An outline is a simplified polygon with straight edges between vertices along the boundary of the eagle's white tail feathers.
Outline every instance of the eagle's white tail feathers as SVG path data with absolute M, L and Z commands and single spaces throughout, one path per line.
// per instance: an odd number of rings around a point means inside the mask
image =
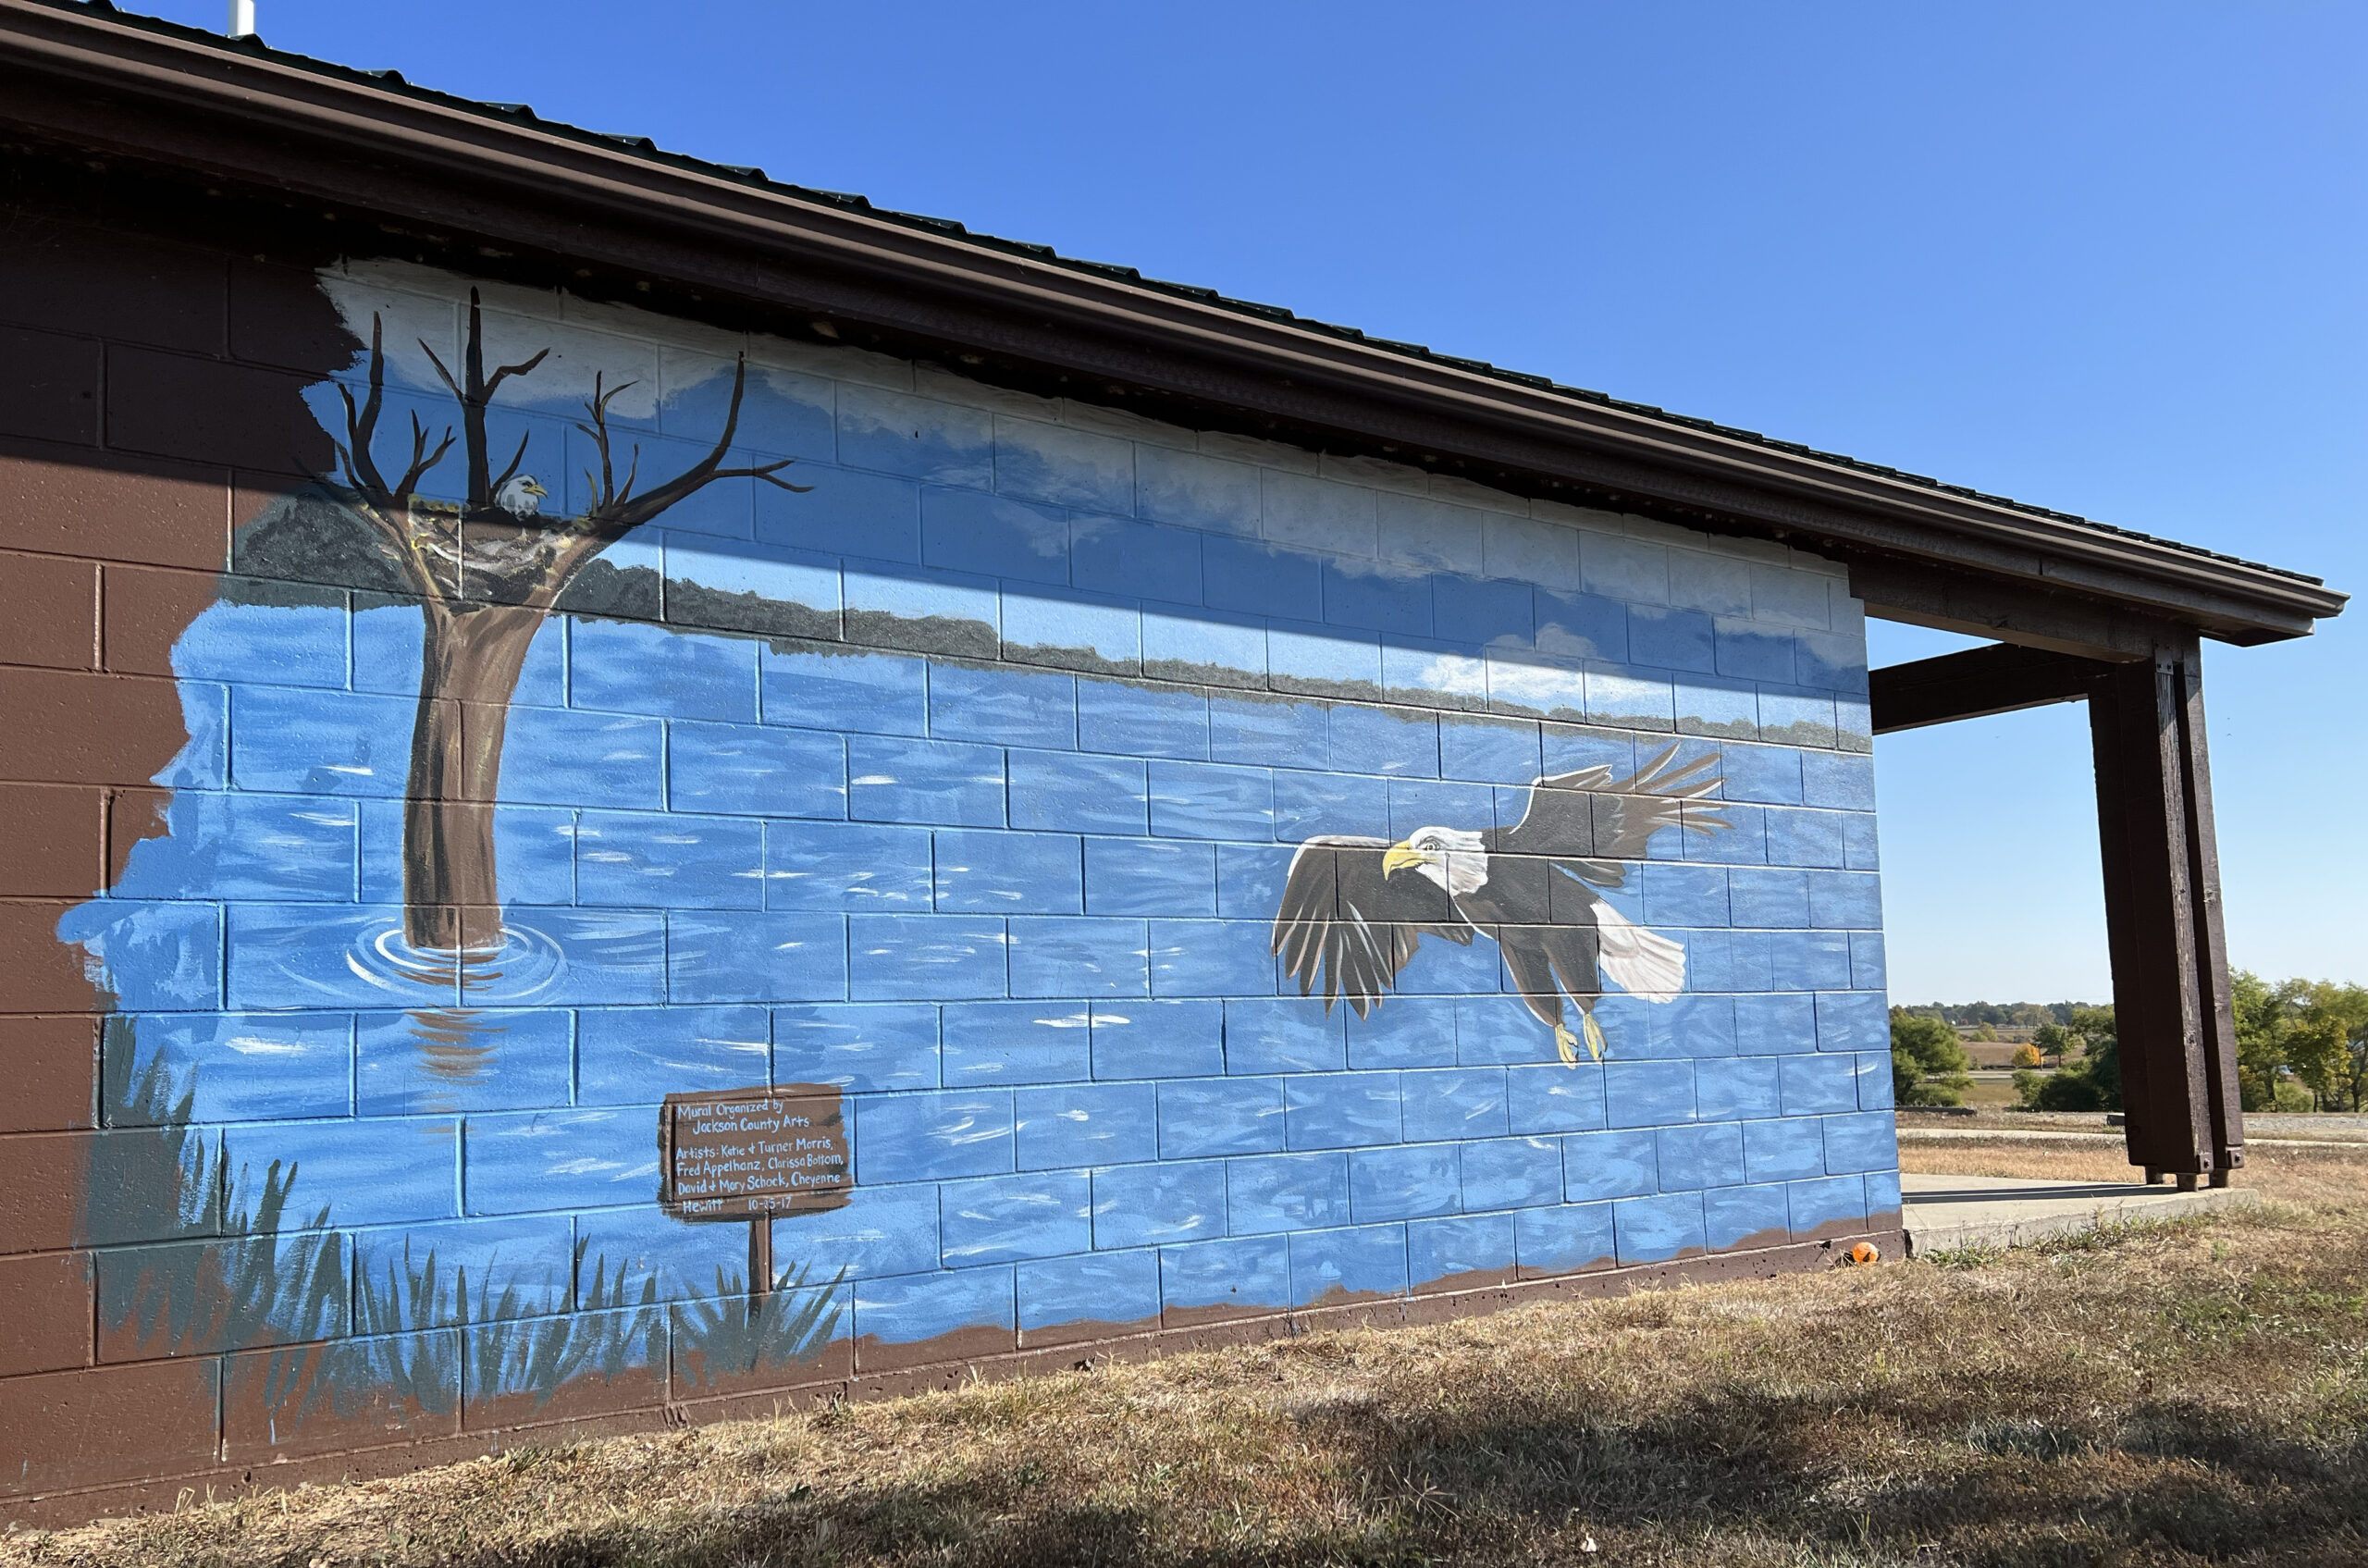
M 1684 986 L 1684 949 L 1679 943 L 1636 925 L 1607 903 L 1598 903 L 1595 911 L 1600 938 L 1599 966 L 1605 977 L 1633 995 L 1650 1002 L 1664 1003 L 1675 1000 Z

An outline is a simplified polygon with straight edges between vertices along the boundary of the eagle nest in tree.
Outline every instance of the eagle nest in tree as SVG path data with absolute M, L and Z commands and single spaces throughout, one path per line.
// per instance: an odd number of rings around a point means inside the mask
M 549 491 L 534 475 L 521 474 L 511 478 L 501 485 L 494 498 L 496 505 L 515 518 L 522 520 L 537 515 L 542 500 L 548 497 Z
M 1322 835 L 1305 841 L 1293 857 L 1271 942 L 1306 996 L 1322 982 L 1326 1012 L 1340 998 L 1363 1018 L 1389 990 L 1427 933 L 1468 947 L 1477 934 L 1496 940 L 1521 1000 L 1552 1031 L 1562 1061 L 1575 1065 L 1579 1037 L 1564 1022 L 1564 996 L 1577 1004 L 1590 1056 L 1601 1060 L 1606 1042 L 1593 1013 L 1607 981 L 1648 1002 L 1673 1001 L 1684 987 L 1684 950 L 1679 943 L 1633 923 L 1602 895 L 1622 887 L 1655 833 L 1681 823 L 1697 832 L 1731 827 L 1704 798 L 1720 785 L 1715 753 L 1678 765 L 1673 743 L 1624 780 L 1602 765 L 1536 779 L 1522 820 L 1512 828 L 1422 827 L 1397 842 L 1370 836 Z

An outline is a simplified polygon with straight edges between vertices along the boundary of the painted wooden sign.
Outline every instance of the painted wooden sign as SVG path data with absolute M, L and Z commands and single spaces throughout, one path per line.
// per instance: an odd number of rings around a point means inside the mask
M 661 1154 L 661 1202 L 677 1218 L 692 1221 L 744 1221 L 796 1212 L 843 1207 L 853 1186 L 851 1154 L 837 1086 L 811 1083 L 669 1095 L 662 1104 L 659 1133 Z

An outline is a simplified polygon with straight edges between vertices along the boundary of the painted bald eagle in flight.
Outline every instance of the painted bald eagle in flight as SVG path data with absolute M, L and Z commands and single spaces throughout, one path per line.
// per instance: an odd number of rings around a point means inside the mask
M 1326 1012 L 1342 998 L 1362 1018 L 1378 1004 L 1427 934 L 1469 946 L 1477 933 L 1496 940 L 1522 1000 L 1539 1020 L 1550 1026 L 1562 1061 L 1576 1064 L 1578 1038 L 1564 1021 L 1564 996 L 1577 1004 L 1589 1054 L 1600 1060 L 1606 1042 L 1592 1014 L 1608 981 L 1646 1002 L 1673 1001 L 1684 984 L 1684 950 L 1679 943 L 1634 924 L 1601 895 L 1621 886 L 1656 833 L 1684 822 L 1698 831 L 1731 827 L 1706 798 L 1720 783 L 1712 754 L 1678 765 L 1674 743 L 1624 780 L 1601 765 L 1536 779 L 1518 825 L 1474 830 L 1425 825 L 1395 843 L 1377 837 L 1325 834 L 1305 841 L 1292 858 L 1271 944 L 1307 996 L 1321 978 Z

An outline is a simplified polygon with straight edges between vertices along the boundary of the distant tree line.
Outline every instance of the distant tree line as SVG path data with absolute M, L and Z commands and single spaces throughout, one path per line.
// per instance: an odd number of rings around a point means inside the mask
M 2050 1023 L 2069 1028 L 2074 1011 L 2087 1005 L 2069 1001 L 2051 1003 L 2018 1002 L 1999 1004 L 1979 1001 L 1967 1004 L 1928 1003 L 1893 1008 L 1894 1012 L 1936 1019 L 1956 1027 L 2028 1028 Z
M 2123 1105 L 2115 1009 L 2080 1004 L 1979 1004 L 1906 1006 L 1891 1009 L 1894 1095 L 1902 1106 L 1962 1105 L 1970 1063 L 1955 1027 L 1960 1023 L 2024 1023 L 2029 1013 L 2041 1013 L 2028 1048 L 2039 1061 L 2018 1052 L 2014 1082 L 2022 1109 L 2066 1111 L 2118 1110 Z M 2368 986 L 2294 978 L 2275 984 L 2248 970 L 2231 973 L 2242 1108 L 2250 1110 L 2362 1112 L 2368 1109 Z M 2041 1063 L 2056 1063 L 2054 1072 L 2038 1071 Z

